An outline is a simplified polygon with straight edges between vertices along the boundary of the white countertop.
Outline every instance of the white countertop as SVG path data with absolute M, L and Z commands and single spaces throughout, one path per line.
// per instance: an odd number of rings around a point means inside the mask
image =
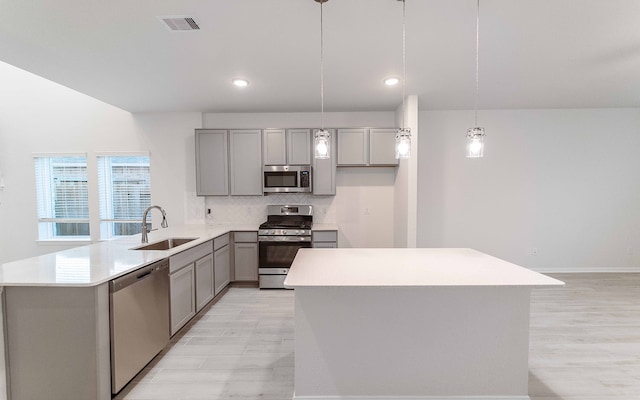
M 34 286 L 87 287 L 96 286 L 144 266 L 163 259 L 219 236 L 234 231 L 258 231 L 258 226 L 251 224 L 227 224 L 206 225 L 187 225 L 156 230 L 148 233 L 148 242 L 153 243 L 169 238 L 198 238 L 188 243 L 169 250 L 130 250 L 142 245 L 140 234 L 56 252 L 0 265 L 0 286 Z M 337 224 L 314 224 L 311 230 L 337 230 Z
M 39 286 L 86 287 L 95 286 L 154 262 L 158 261 L 219 236 L 232 231 L 257 231 L 257 226 L 239 225 L 187 225 L 179 227 L 171 227 L 150 232 L 148 237 L 149 244 L 169 238 L 197 238 L 196 240 L 169 250 L 130 250 L 142 245 L 140 234 L 52 253 L 0 265 L 0 286 Z
M 460 286 L 529 286 L 533 287 L 554 286 L 563 286 L 563 282 L 472 249 L 434 248 L 380 248 L 376 249 L 348 248 L 329 249 L 315 248 L 299 250 L 284 283 L 286 287 L 334 287 L 357 286 L 363 287 Z

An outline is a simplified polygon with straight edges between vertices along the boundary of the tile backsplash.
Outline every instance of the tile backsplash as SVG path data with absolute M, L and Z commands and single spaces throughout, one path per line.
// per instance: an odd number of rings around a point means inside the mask
M 201 213 L 207 224 L 222 223 L 259 224 L 265 221 L 267 216 L 267 205 L 277 205 L 281 204 L 296 205 L 314 205 L 314 223 L 336 223 L 335 196 L 315 196 L 307 194 L 270 194 L 263 196 L 212 196 L 204 198 L 204 206 Z M 195 210 L 199 206 L 195 205 L 187 210 L 197 218 Z M 196 204 L 195 200 L 186 204 Z M 207 214 L 209 208 L 211 213 Z

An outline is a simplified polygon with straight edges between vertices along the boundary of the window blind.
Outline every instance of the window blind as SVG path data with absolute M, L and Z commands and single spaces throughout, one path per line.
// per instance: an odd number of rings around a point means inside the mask
M 142 216 L 146 208 L 151 205 L 149 156 L 131 156 L 98 156 L 98 172 L 101 226 L 101 238 L 105 238 L 140 233 Z
M 60 238 L 89 237 L 89 215 L 88 192 L 87 169 L 86 156 L 50 156 L 44 157 L 38 156 L 34 158 L 35 164 L 37 202 L 38 206 L 39 238 L 43 240 Z

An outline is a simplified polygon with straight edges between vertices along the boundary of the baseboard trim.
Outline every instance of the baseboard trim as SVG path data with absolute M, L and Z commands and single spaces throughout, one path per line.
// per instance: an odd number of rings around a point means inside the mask
M 632 267 L 603 267 L 581 268 L 557 267 L 552 268 L 543 268 L 531 269 L 536 272 L 543 273 L 640 273 L 640 269 Z
M 293 400 L 530 400 L 529 395 L 509 396 L 296 396 L 294 393 Z

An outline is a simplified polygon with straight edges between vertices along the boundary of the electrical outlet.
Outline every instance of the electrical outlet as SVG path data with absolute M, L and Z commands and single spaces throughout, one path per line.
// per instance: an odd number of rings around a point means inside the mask
M 370 215 L 370 213 L 369 208 L 365 208 L 364 213 L 364 215 Z
M 213 216 L 211 208 L 207 208 L 205 217 L 207 221 L 211 221 L 213 220 Z
M 534 248 L 531 248 L 530 254 L 535 256 L 536 255 L 538 254 L 538 249 L 536 247 L 532 247 Z
M 633 249 L 630 245 L 627 250 L 627 254 L 629 255 L 633 255 Z

